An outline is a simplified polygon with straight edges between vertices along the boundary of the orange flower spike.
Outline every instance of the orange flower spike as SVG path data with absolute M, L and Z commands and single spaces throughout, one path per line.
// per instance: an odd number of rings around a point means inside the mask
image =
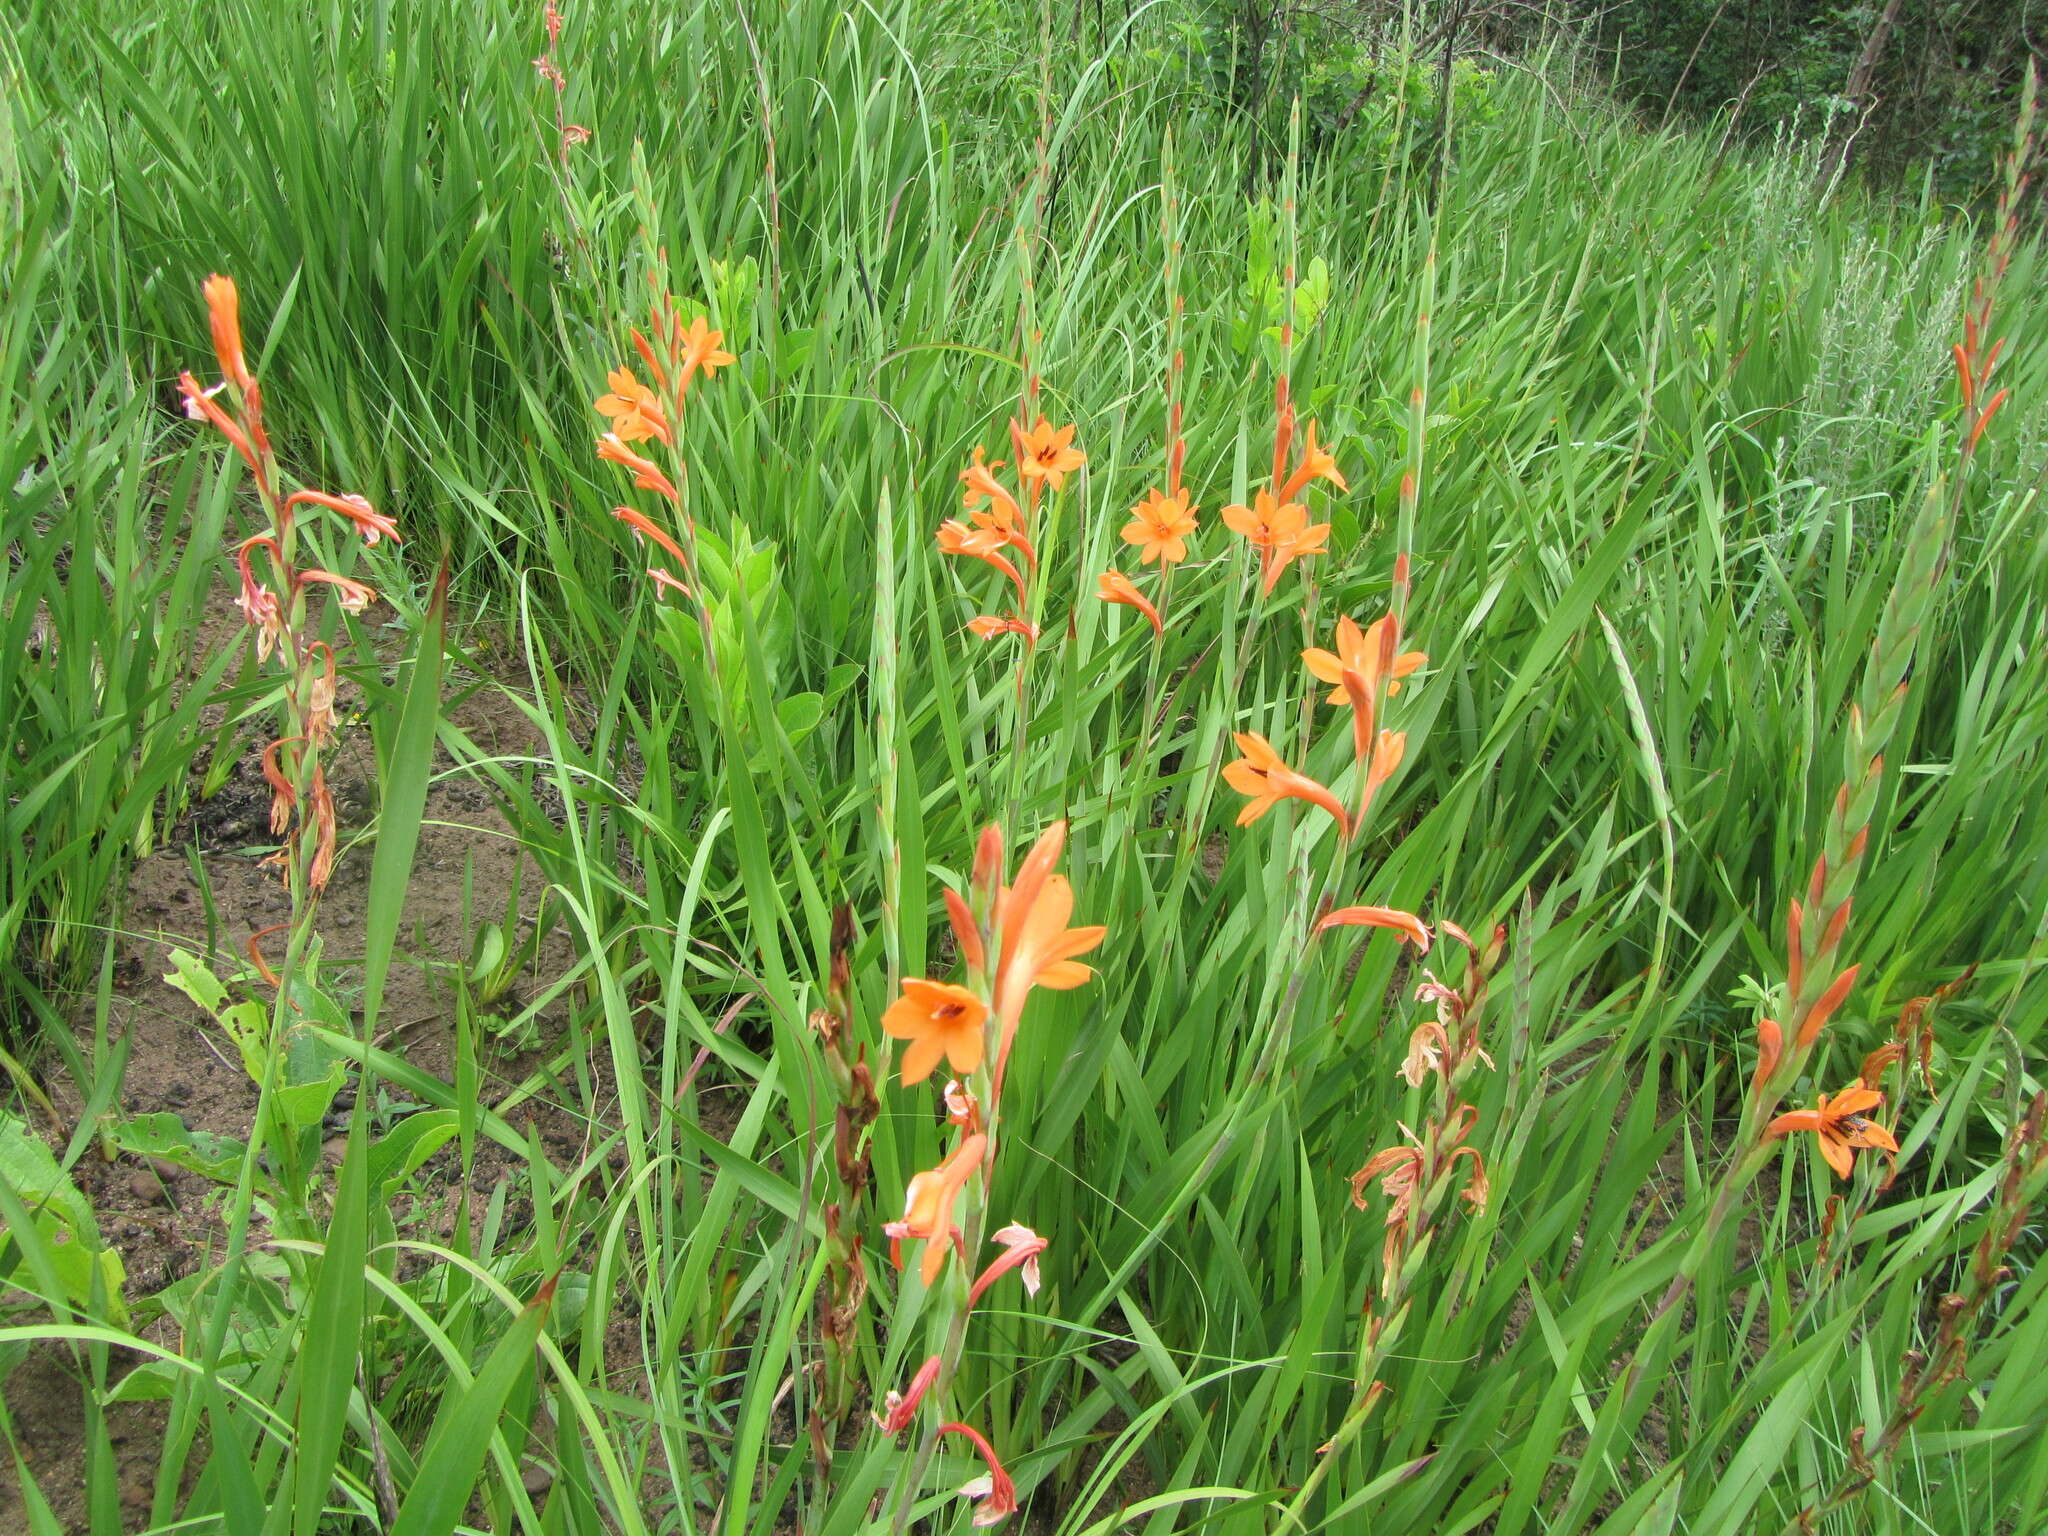
M 1760 1018 L 1757 1025 L 1758 1039 L 1758 1060 L 1751 1087 L 1752 1096 L 1758 1103 L 1762 1102 L 1766 1085 L 1775 1072 L 1782 1057 L 1783 1035 L 1781 1026 L 1775 1021 L 1768 1018 Z
M 1187 557 L 1186 537 L 1195 531 L 1197 522 L 1185 492 L 1168 496 L 1155 488 L 1148 492 L 1146 499 L 1131 509 L 1131 522 L 1122 530 L 1121 537 L 1128 544 L 1139 547 L 1141 565 L 1158 561 L 1163 567 L 1179 563 Z
M 1298 798 L 1319 806 L 1336 818 L 1343 834 L 1349 835 L 1350 821 L 1343 807 L 1325 786 L 1288 768 L 1266 738 L 1254 732 L 1234 733 L 1234 740 L 1244 756 L 1224 766 L 1223 776 L 1233 789 L 1252 798 L 1238 815 L 1236 825 L 1249 825 L 1263 816 L 1282 798 Z
M 1087 463 L 1087 454 L 1071 446 L 1076 430 L 1074 423 L 1056 429 L 1042 414 L 1028 432 L 1012 432 L 1018 453 L 1017 473 L 1027 481 L 1040 481 L 1055 492 L 1062 490 L 1066 475 Z
M 1143 614 L 1157 635 L 1163 634 L 1162 620 L 1155 606 L 1144 596 L 1127 575 L 1115 570 L 1103 572 L 1098 578 L 1098 596 L 1105 602 L 1133 607 Z
M 1427 954 L 1431 946 L 1431 933 L 1416 915 L 1401 910 L 1378 906 L 1348 906 L 1331 911 L 1318 921 L 1312 932 L 1317 935 L 1338 926 L 1365 926 L 1385 929 L 1396 933 L 1414 945 L 1419 954 Z
M 908 1183 L 903 1218 L 884 1225 L 884 1232 L 891 1238 L 892 1254 L 901 1267 L 900 1246 L 904 1240 L 923 1241 L 927 1244 L 920 1266 L 920 1274 L 927 1288 L 937 1280 L 957 1232 L 951 1220 L 952 1207 L 960 1191 L 977 1168 L 988 1141 L 985 1134 L 977 1133 L 965 1137 L 953 1154 L 936 1169 L 918 1173 Z
M 988 1011 L 981 999 L 963 986 L 910 977 L 903 982 L 903 995 L 884 1012 L 881 1023 L 887 1036 L 912 1042 L 903 1059 L 901 1079 L 906 1088 L 926 1079 L 942 1057 L 948 1061 L 953 1071 L 964 1076 L 980 1067 L 985 1049 L 983 1027 Z
M 203 285 L 203 294 L 208 307 L 210 327 L 215 354 L 225 378 L 234 384 L 238 391 L 246 392 L 255 384 L 254 378 L 246 366 L 239 322 L 238 288 L 232 278 L 217 273 L 209 276 Z
M 1880 1105 L 1884 1095 L 1872 1089 L 1854 1086 L 1831 1097 L 1822 1094 L 1815 1110 L 1783 1113 L 1769 1123 L 1765 1131 L 1767 1138 L 1810 1130 L 1816 1134 L 1821 1153 L 1838 1178 L 1849 1179 L 1854 1165 L 1854 1148 L 1877 1149 L 1895 1157 L 1899 1150 L 1895 1138 L 1885 1127 L 1867 1118 L 1864 1112 Z
M 598 440 L 598 458 L 617 463 L 634 472 L 634 486 L 652 490 L 679 504 L 682 496 L 671 480 L 651 461 L 631 450 L 617 433 L 605 433 Z
M 1339 469 L 1333 455 L 1316 443 L 1316 422 L 1310 421 L 1301 460 L 1278 492 L 1281 502 L 1293 501 L 1316 479 L 1327 480 L 1340 491 L 1348 491 L 1348 484 Z

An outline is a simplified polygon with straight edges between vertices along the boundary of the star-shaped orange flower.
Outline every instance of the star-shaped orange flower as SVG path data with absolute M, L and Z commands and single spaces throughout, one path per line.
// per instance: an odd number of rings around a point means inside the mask
M 1121 531 L 1124 542 L 1140 548 L 1140 564 L 1149 564 L 1156 560 L 1165 566 L 1178 563 L 1187 557 L 1186 537 L 1195 531 L 1197 523 L 1185 492 L 1170 497 L 1155 488 L 1148 492 L 1146 499 L 1130 509 L 1132 521 Z
M 1816 1133 L 1821 1153 L 1838 1177 L 1848 1179 L 1854 1166 L 1854 1148 L 1877 1149 L 1895 1157 L 1899 1148 L 1891 1132 L 1864 1114 L 1882 1104 L 1882 1093 L 1859 1085 L 1830 1096 L 1822 1095 L 1815 1110 L 1791 1112 L 1777 1116 L 1766 1128 L 1767 1137 L 1810 1131 Z
M 988 1011 L 986 1004 L 966 987 L 913 977 L 903 981 L 903 995 L 885 1011 L 881 1021 L 886 1035 L 911 1042 L 903 1058 L 902 1080 L 906 1087 L 925 1080 L 943 1056 L 956 1074 L 964 1077 L 979 1068 L 985 1048 L 983 1027 Z
M 1054 492 L 1062 489 L 1066 475 L 1082 466 L 1087 460 L 1086 454 L 1071 446 L 1076 430 L 1074 423 L 1056 429 L 1042 414 L 1029 432 L 1020 430 L 1013 424 L 1018 474 L 1028 480 L 1043 480 Z

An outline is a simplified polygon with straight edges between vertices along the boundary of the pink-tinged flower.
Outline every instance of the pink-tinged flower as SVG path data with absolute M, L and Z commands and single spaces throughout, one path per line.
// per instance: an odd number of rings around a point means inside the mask
M 376 592 L 364 583 L 319 569 L 301 571 L 297 578 L 297 587 L 302 591 L 307 585 L 322 584 L 330 586 L 335 592 L 337 600 L 346 612 L 359 614 L 378 598 Z
M 1098 597 L 1105 602 L 1133 607 L 1142 613 L 1157 635 L 1163 634 L 1162 621 L 1156 608 L 1126 575 L 1119 571 L 1111 570 L 1100 574 L 1098 578 Z
M 1419 1087 L 1431 1072 L 1441 1073 L 1444 1053 L 1448 1045 L 1448 1037 L 1444 1025 L 1436 1020 L 1425 1020 L 1413 1029 L 1405 1058 L 1397 1073 L 1405 1079 L 1411 1087 Z
M 953 1154 L 939 1168 L 914 1174 L 907 1187 L 903 1218 L 884 1225 L 885 1234 L 891 1239 L 892 1260 L 900 1270 L 902 1241 L 923 1241 L 926 1245 L 919 1272 L 926 1287 L 935 1283 L 944 1266 L 947 1253 L 959 1236 L 951 1218 L 952 1207 L 963 1187 L 976 1170 L 988 1141 L 984 1134 L 967 1135 Z
M 245 363 L 239 320 L 238 288 L 231 278 L 217 273 L 209 276 L 203 285 L 203 294 L 209 310 L 209 321 L 215 353 L 223 374 L 238 390 L 246 392 L 255 382 Z
M 183 400 L 185 413 L 189 418 L 207 422 L 223 435 L 249 468 L 261 487 L 267 487 L 268 481 L 262 461 L 249 436 L 220 406 L 214 398 L 224 386 L 216 386 L 212 389 L 203 388 L 189 371 L 180 373 L 178 387 Z
M 965 1129 L 971 1134 L 980 1130 L 981 1124 L 979 1104 L 975 1097 L 958 1078 L 948 1080 L 942 1092 L 948 1122 Z
M 320 670 L 313 673 L 307 688 L 304 721 L 307 740 L 317 749 L 330 739 L 335 725 L 335 703 L 337 688 L 337 671 L 332 649 L 325 642 L 315 641 L 306 647 L 306 656 L 309 662 L 316 651 L 321 653 L 324 664 Z
M 1302 457 L 1298 465 L 1279 490 L 1278 498 L 1282 503 L 1294 501 L 1315 479 L 1329 480 L 1339 491 L 1349 490 L 1347 483 L 1339 471 L 1334 457 L 1318 445 L 1316 439 L 1316 423 L 1312 420 L 1308 426 Z
M 1323 808 L 1337 820 L 1341 831 L 1348 836 L 1350 824 L 1344 808 L 1326 787 L 1288 767 L 1265 737 L 1256 733 L 1240 732 L 1233 737 L 1244 756 L 1225 765 L 1221 773 L 1233 789 L 1252 798 L 1238 815 L 1236 824 L 1243 827 L 1258 820 L 1283 798 L 1298 798 Z
M 1853 1171 L 1855 1148 L 1877 1149 L 1895 1158 L 1899 1148 L 1892 1134 L 1883 1126 L 1867 1118 L 1864 1112 L 1882 1104 L 1884 1095 L 1872 1089 L 1854 1086 L 1830 1097 L 1822 1094 L 1815 1110 L 1780 1114 L 1764 1128 L 1768 1138 L 1804 1131 L 1815 1132 L 1822 1155 L 1839 1178 L 1848 1179 Z
M 268 824 L 272 835 L 283 836 L 289 828 L 298 802 L 298 794 L 289 774 L 279 761 L 283 748 L 303 742 L 303 737 L 295 736 L 274 740 L 264 748 L 260 760 L 262 774 L 272 793 Z
M 335 805 L 325 782 L 323 770 L 316 764 L 309 793 L 312 823 L 315 835 L 315 851 L 307 875 L 309 889 L 315 893 L 322 891 L 329 880 L 336 854 L 337 831 Z
M 672 590 L 685 599 L 691 595 L 691 589 L 681 580 L 665 568 L 650 566 L 646 568 L 646 574 L 654 583 L 658 592 L 663 589 Z
M 914 1422 L 916 1411 L 922 1399 L 936 1381 L 942 1368 L 942 1356 L 934 1354 L 926 1359 L 914 1375 L 905 1391 L 888 1390 L 884 1399 L 884 1413 L 871 1415 L 883 1435 L 893 1437 L 901 1433 Z
M 1347 926 L 1369 926 L 1393 931 L 1415 945 L 1419 954 L 1426 954 L 1431 946 L 1430 931 L 1415 914 L 1386 907 L 1360 905 L 1336 909 L 1325 915 L 1315 926 L 1313 933 L 1320 934 L 1334 927 Z
M 624 442 L 634 442 L 653 437 L 665 444 L 672 444 L 672 431 L 655 392 L 639 382 L 628 368 L 622 367 L 607 373 L 608 392 L 594 400 L 594 409 L 612 420 L 612 433 Z
M 1035 644 L 1040 634 L 1038 626 L 1016 617 L 982 615 L 970 620 L 966 627 L 969 632 L 982 639 L 989 640 L 1008 634 L 1014 634 L 1023 638 L 1028 645 Z
M 1018 1509 L 1015 1487 L 990 1444 L 980 1433 L 964 1423 L 950 1422 L 940 1426 L 938 1435 L 957 1434 L 970 1440 L 989 1470 L 961 1487 L 960 1494 L 977 1502 L 979 1506 L 971 1522 L 975 1528 L 993 1526 Z
M 1012 1223 L 992 1234 L 992 1240 L 1004 1247 L 1005 1252 L 991 1262 L 971 1288 L 967 1304 L 971 1307 L 995 1280 L 1012 1269 L 1018 1269 L 1027 1294 L 1035 1296 L 1042 1286 L 1037 1258 L 1049 1245 L 1049 1241 L 1024 1225 Z
M 243 541 L 236 554 L 242 590 L 235 601 L 246 622 L 257 629 L 257 655 L 259 664 L 267 659 L 283 631 L 284 617 L 276 595 L 255 579 L 251 566 L 251 552 L 259 546 L 269 549 L 274 562 L 282 556 L 276 542 L 265 534 Z
M 374 546 L 384 537 L 395 543 L 402 542 L 395 522 L 387 516 L 376 512 L 368 500 L 357 494 L 335 495 L 315 490 L 300 490 L 285 498 L 284 506 L 287 512 L 300 504 L 312 504 L 331 510 L 348 519 L 363 539 L 366 546 Z
M 908 1087 L 924 1080 L 943 1056 L 956 1074 L 970 1074 L 980 1066 L 985 1050 L 984 1024 L 989 1010 L 984 1002 L 966 987 L 919 978 L 906 978 L 902 995 L 882 1014 L 883 1031 L 892 1038 L 911 1041 L 903 1059 L 902 1082 Z
M 1158 561 L 1165 567 L 1179 563 L 1187 557 L 1186 538 L 1196 530 L 1197 522 L 1185 491 L 1170 497 L 1155 488 L 1148 492 L 1147 497 L 1131 509 L 1131 521 L 1121 532 L 1122 541 L 1140 548 L 1140 565 Z
M 709 381 L 718 368 L 733 364 L 736 360 L 734 355 L 722 349 L 723 332 L 709 328 L 707 317 L 699 315 L 681 336 L 682 358 L 679 372 L 678 393 L 686 392 L 694 376 L 700 372 Z
M 681 502 L 680 493 L 671 480 L 651 461 L 631 450 L 616 433 L 606 433 L 598 439 L 598 458 L 618 463 L 634 472 L 634 486 L 653 490 L 674 502 Z
M 1012 435 L 1016 453 L 1018 474 L 1027 481 L 1042 480 L 1055 492 L 1062 489 L 1066 475 L 1087 463 L 1086 454 L 1071 446 L 1076 430 L 1074 423 L 1056 429 L 1042 414 L 1030 431 L 1023 431 L 1016 422 L 1012 422 Z

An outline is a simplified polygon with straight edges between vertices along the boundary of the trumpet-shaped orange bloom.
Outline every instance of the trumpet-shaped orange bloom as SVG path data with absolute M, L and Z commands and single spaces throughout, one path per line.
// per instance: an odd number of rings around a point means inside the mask
M 1337 706 L 1352 703 L 1351 682 L 1355 681 L 1360 692 L 1369 697 L 1375 694 L 1383 675 L 1388 681 L 1388 694 L 1398 693 L 1400 680 L 1427 664 L 1428 656 L 1420 651 L 1398 653 L 1399 625 L 1391 613 L 1364 629 L 1347 616 L 1338 618 L 1335 636 L 1336 652 L 1311 647 L 1302 652 L 1303 661 L 1314 678 L 1334 686 L 1326 701 Z
M 694 375 L 700 372 L 707 380 L 714 377 L 716 369 L 733 364 L 736 360 L 734 355 L 722 349 L 723 332 L 709 328 L 707 317 L 699 315 L 681 336 L 682 354 L 677 387 L 679 395 L 687 391 Z
M 965 487 L 962 499 L 963 508 L 973 513 L 980 511 L 972 520 L 981 527 L 1021 531 L 1025 517 L 1016 500 L 992 472 L 1002 465 L 985 463 L 985 449 L 978 445 L 973 449 L 970 465 L 957 476 Z
M 1338 468 L 1334 456 L 1316 443 L 1316 422 L 1310 421 L 1301 460 L 1278 491 L 1279 501 L 1290 502 L 1304 492 L 1315 479 L 1329 480 L 1339 491 L 1348 490 L 1348 485 Z
M 982 615 L 970 620 L 967 626 L 969 632 L 983 639 L 993 639 L 1006 634 L 1015 634 L 1024 638 L 1028 645 L 1035 643 L 1039 636 L 1039 627 L 1017 617 Z
M 1431 946 L 1431 933 L 1415 914 L 1387 907 L 1361 905 L 1344 907 L 1329 912 L 1315 926 L 1314 933 L 1320 934 L 1332 928 L 1343 926 L 1364 926 L 1380 928 L 1395 932 L 1415 945 L 1419 954 L 1427 954 Z
M 1322 807 L 1338 820 L 1341 830 L 1348 835 L 1350 824 L 1343 806 L 1325 786 L 1289 768 L 1264 736 L 1242 731 L 1233 735 L 1243 757 L 1223 766 L 1223 776 L 1233 789 L 1252 798 L 1237 816 L 1237 825 L 1245 826 L 1259 819 L 1283 798 L 1297 798 Z
M 1098 581 L 1098 596 L 1106 602 L 1133 607 L 1144 615 L 1157 635 L 1163 633 L 1163 625 L 1157 609 L 1125 574 L 1112 570 L 1100 574 Z
M 960 1495 L 976 1502 L 978 1506 L 970 1524 L 978 1529 L 995 1525 L 1019 1509 L 1014 1483 L 1000 1462 L 992 1446 L 980 1433 L 964 1423 L 950 1422 L 939 1426 L 938 1435 L 953 1433 L 969 1439 L 983 1459 L 988 1471 L 965 1484 L 958 1490 Z
M 885 1011 L 881 1021 L 886 1034 L 893 1038 L 912 1042 L 905 1053 L 901 1078 L 906 1087 L 924 1081 L 943 1056 L 956 1074 L 970 1074 L 980 1066 L 984 1053 L 983 1025 L 989 1009 L 977 995 L 962 986 L 912 977 L 903 982 L 903 995 Z
M 612 420 L 612 431 L 622 442 L 632 442 L 654 437 L 666 444 L 672 441 L 671 429 L 654 391 L 638 381 L 629 369 L 622 367 L 607 373 L 608 392 L 594 401 L 595 409 Z
M 629 448 L 617 433 L 606 433 L 598 439 L 598 458 L 618 463 L 634 472 L 634 486 L 653 490 L 674 502 L 681 503 L 680 491 L 656 464 Z
M 366 498 L 352 493 L 338 496 L 314 490 L 300 490 L 285 498 L 284 506 L 287 512 L 300 504 L 312 504 L 331 510 L 346 518 L 361 536 L 366 546 L 374 546 L 384 537 L 396 542 L 403 542 L 391 517 L 377 512 Z
M 940 553 L 977 559 L 998 570 L 1009 579 L 1016 590 L 1020 610 L 1029 604 L 1023 576 L 1017 567 L 999 552 L 1007 541 L 1002 531 L 994 528 L 971 528 L 955 519 L 946 519 L 935 532 Z
M 360 614 L 376 599 L 377 595 L 372 588 L 358 581 L 319 569 L 310 569 L 299 572 L 296 585 L 301 590 L 311 584 L 325 584 L 332 588 L 342 608 L 351 614 Z
M 1148 492 L 1146 499 L 1130 509 L 1132 521 L 1121 531 L 1124 542 L 1139 547 L 1141 565 L 1159 561 L 1163 566 L 1179 563 L 1187 557 L 1186 537 L 1195 531 L 1197 522 L 1185 491 L 1170 497 L 1155 488 Z
M 672 537 L 643 514 L 631 507 L 621 505 L 613 507 L 613 515 L 633 530 L 636 536 L 655 543 L 685 569 L 689 569 L 689 562 L 684 551 Z
M 1264 574 L 1262 591 L 1270 593 L 1287 566 L 1306 555 L 1324 553 L 1330 524 L 1309 524 L 1307 509 L 1299 503 L 1279 501 L 1269 489 L 1258 492 L 1251 508 L 1238 503 L 1224 508 L 1223 521 L 1261 552 Z
M 1065 991 L 1087 983 L 1093 971 L 1075 958 L 1096 948 L 1107 933 L 1104 926 L 1067 927 L 1075 902 L 1070 884 L 1052 871 L 1063 848 L 1067 823 L 1060 821 L 1047 828 L 1018 866 L 1014 883 L 998 889 L 992 910 L 992 932 L 998 944 L 993 986 L 995 1010 L 1001 1026 L 998 1063 L 999 1075 L 1030 990 L 1036 986 Z M 1000 861 L 1000 841 L 986 833 L 977 858 L 977 879 L 983 878 L 983 865 Z M 985 878 L 995 879 L 992 868 Z
M 1882 1104 L 1884 1095 L 1873 1089 L 1860 1086 L 1843 1090 L 1833 1096 L 1821 1095 L 1816 1110 L 1791 1112 L 1777 1116 L 1766 1128 L 1767 1137 L 1806 1131 L 1815 1132 L 1822 1155 L 1839 1178 L 1850 1178 L 1854 1163 L 1854 1148 L 1877 1149 L 1895 1157 L 1898 1151 L 1896 1140 L 1884 1126 L 1867 1118 L 1865 1112 Z
M 1019 475 L 1027 480 L 1042 481 L 1055 492 L 1062 489 L 1066 475 L 1087 463 L 1087 454 L 1071 446 L 1076 430 L 1074 423 L 1055 429 L 1042 414 L 1028 432 L 1012 426 Z
M 950 1216 L 960 1191 L 977 1168 L 987 1144 L 986 1136 L 978 1133 L 965 1137 L 954 1153 L 936 1169 L 914 1174 L 907 1187 L 905 1209 L 902 1219 L 885 1224 L 884 1231 L 891 1239 L 892 1258 L 900 1269 L 902 1241 L 924 1241 L 927 1245 L 919 1270 L 925 1285 L 934 1284 L 958 1235 Z

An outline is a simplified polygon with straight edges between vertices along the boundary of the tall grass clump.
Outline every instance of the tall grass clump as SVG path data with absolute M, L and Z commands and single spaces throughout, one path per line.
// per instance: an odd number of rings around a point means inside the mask
M 129 1396 L 167 1405 L 150 1526 L 838 1533 L 1024 1522 L 1038 1530 L 2021 1531 L 2048 1494 L 2038 1213 L 2048 888 L 2048 584 L 2038 527 L 2048 370 L 2035 307 L 2031 96 L 1990 221 L 1841 190 L 1818 204 L 1799 162 L 1640 127 L 1568 81 L 1472 59 L 1440 115 L 1370 97 L 1344 125 L 1214 97 L 1187 52 L 1193 8 L 1001 14 L 983 4 L 697 5 L 645 16 L 484 0 L 290 16 L 239 0 L 191 13 L 30 3 L 7 53 L 15 279 L 0 315 L 9 531 L 7 983 L 22 1104 L 0 1163 L 11 1349 L 63 1350 L 85 1384 L 87 1504 L 117 1524 L 106 1407 Z M 125 865 L 184 810 L 200 740 L 226 714 L 270 760 L 296 920 L 282 965 L 163 955 L 260 1097 L 229 1147 L 124 1108 L 123 1040 L 109 1025 Z M 484 784 L 549 894 L 532 1053 L 492 1052 L 464 964 L 408 948 L 406 892 L 434 784 Z M 178 1289 L 148 1297 L 96 1253 L 80 1160 L 148 1149 L 218 1184 L 219 1244 Z M 321 742 L 336 677 L 356 677 L 376 751 L 370 918 L 345 935 L 321 912 Z M 377 1024 L 395 965 L 449 982 L 444 1072 Z M 457 724 L 457 689 L 515 711 L 532 744 L 502 750 Z M 192 378 L 205 274 L 224 393 Z M 322 1121 L 353 1078 L 346 1140 L 322 1157 Z M 408 1194 L 445 1190 L 453 1218 L 430 1232 Z M 362 624 L 360 557 L 395 617 Z

